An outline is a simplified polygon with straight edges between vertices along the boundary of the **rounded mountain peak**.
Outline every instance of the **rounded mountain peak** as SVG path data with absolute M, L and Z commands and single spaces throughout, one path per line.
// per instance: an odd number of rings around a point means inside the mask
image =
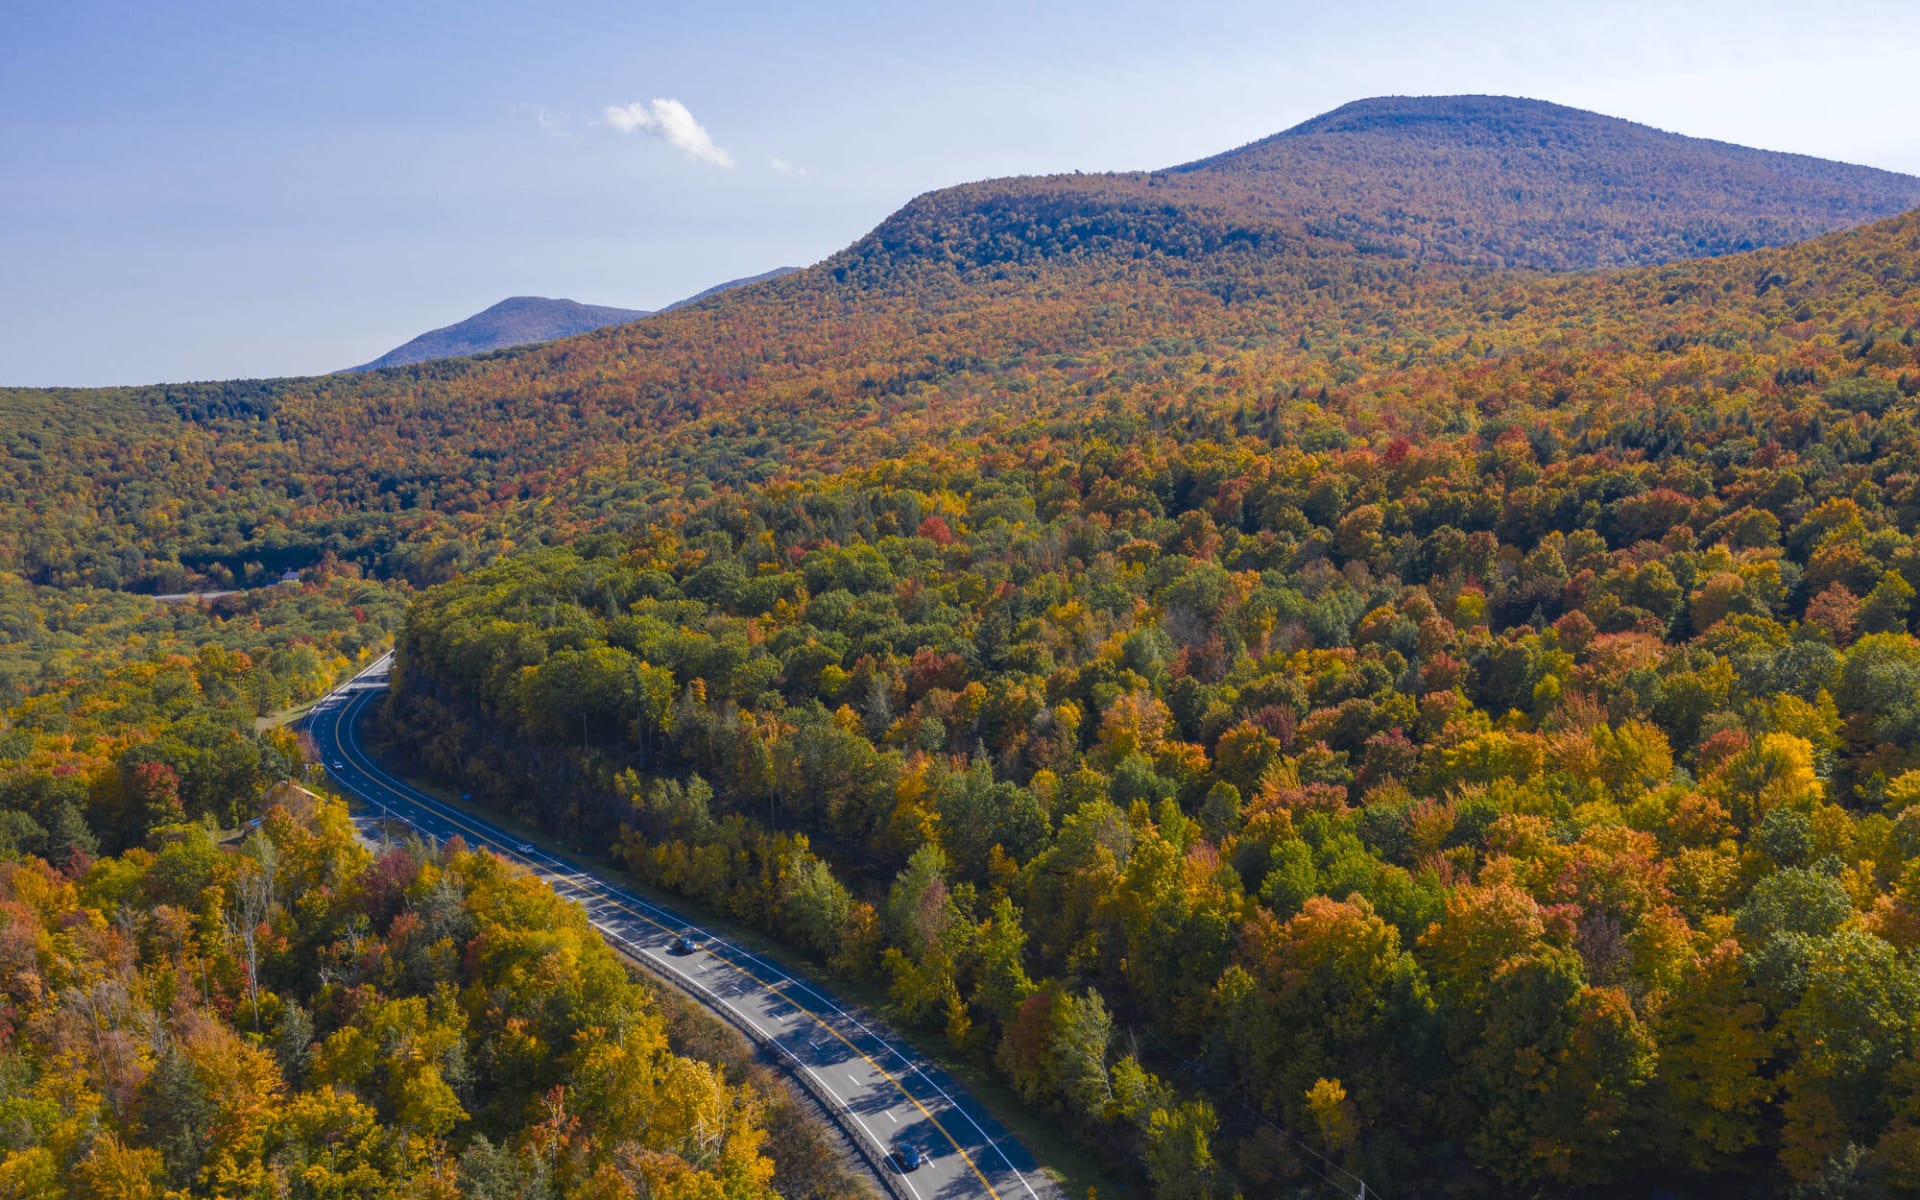
M 1632 125 L 1628 121 L 1545 101 L 1521 97 L 1468 94 L 1436 96 L 1381 96 L 1350 102 L 1283 131 L 1278 137 L 1294 137 L 1325 133 L 1346 133 L 1425 126 L 1471 125 L 1543 128 L 1572 125 Z

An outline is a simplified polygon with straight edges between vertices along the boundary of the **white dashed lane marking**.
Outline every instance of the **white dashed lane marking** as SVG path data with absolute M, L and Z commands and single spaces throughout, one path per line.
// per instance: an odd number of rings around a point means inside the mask
M 846 1022 L 857 1032 L 843 1035 L 836 1027 L 827 1031 L 864 1059 L 868 1054 L 849 1038 L 867 1037 L 881 1056 L 897 1060 L 906 1073 L 899 1079 L 868 1057 L 886 1083 L 901 1092 L 952 1142 L 958 1157 L 988 1195 L 1000 1200 L 1002 1194 L 941 1120 L 941 1116 L 957 1116 L 981 1138 L 985 1150 L 999 1159 L 1031 1200 L 1039 1200 L 1031 1183 L 1007 1158 L 1006 1149 L 978 1123 L 974 1115 L 922 1071 L 919 1064 L 835 1004 L 834 1000 L 804 980 L 797 980 L 755 956 L 731 946 L 729 954 L 738 954 L 751 965 L 722 961 L 722 978 L 739 973 L 744 979 L 728 978 L 725 989 L 728 994 L 772 993 L 810 1019 L 801 1024 L 823 1025 L 834 1017 Z M 593 923 L 638 956 L 658 961 L 668 975 L 685 974 L 685 968 L 630 942 L 623 934 L 631 931 L 643 940 L 652 936 L 649 926 L 659 923 L 634 913 L 627 903 L 660 913 L 662 920 L 684 920 L 658 906 L 624 892 L 575 864 L 556 862 L 553 857 L 536 850 L 520 853 L 517 842 L 505 838 L 464 813 L 452 819 L 419 811 L 444 806 L 370 765 L 367 771 L 358 770 L 364 763 L 355 762 L 352 770 L 339 772 L 339 777 L 369 781 L 375 804 L 387 809 L 382 800 L 389 794 L 403 807 L 414 806 L 413 827 L 438 839 L 459 835 L 467 837 L 470 845 L 491 849 L 504 858 L 539 868 L 562 894 L 569 894 L 596 918 Z M 346 696 L 346 687 L 315 711 L 325 715 L 321 725 L 349 760 L 366 756 L 353 735 L 353 724 L 359 710 L 380 688 L 357 686 L 391 661 L 385 657 L 349 685 L 359 695 Z M 818 1082 L 868 1138 L 878 1143 L 866 1121 L 812 1067 L 796 1063 Z M 748 1012 L 702 983 L 700 989 L 747 1027 L 768 1035 L 768 1026 Z M 781 993 L 791 987 L 822 1003 L 830 1018 Z M 936 1098 L 922 1102 L 908 1086 L 909 1082 L 930 1088 Z M 847 1071 L 856 1098 L 864 1095 L 872 1085 L 862 1085 L 857 1075 Z M 913 1178 L 896 1177 L 917 1200 L 922 1193 Z M 783 1034 L 794 1035 L 790 1022 L 776 1017 L 770 1024 Z M 820 1054 L 822 1044 L 800 1033 L 810 1049 Z M 887 1110 L 891 1124 L 902 1123 L 892 1109 Z M 701 973 L 709 972 L 710 963 L 699 962 Z M 936 1190 L 951 1192 L 945 1185 Z M 939 1116 L 926 1105 L 933 1104 Z

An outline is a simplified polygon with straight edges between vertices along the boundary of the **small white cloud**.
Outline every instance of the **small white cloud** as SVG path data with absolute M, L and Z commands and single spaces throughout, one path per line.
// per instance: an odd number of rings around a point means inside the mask
M 776 156 L 769 159 L 768 167 L 774 173 L 784 175 L 804 175 L 806 170 Z
M 701 126 L 684 104 L 675 99 L 656 98 L 649 104 L 636 102 L 623 106 L 609 106 L 604 110 L 605 122 L 622 133 L 644 133 L 661 138 L 693 159 L 723 167 L 735 165 L 732 156 L 716 145 L 707 130 Z
M 542 107 L 536 107 L 533 111 L 534 118 L 541 130 L 549 136 L 560 140 L 571 141 L 576 137 L 571 116 L 564 112 L 554 112 Z

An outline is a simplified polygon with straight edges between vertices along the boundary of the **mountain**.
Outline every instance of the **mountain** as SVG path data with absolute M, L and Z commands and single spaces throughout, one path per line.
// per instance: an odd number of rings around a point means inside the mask
M 166 882 L 209 878 L 187 837 L 230 779 L 283 774 L 292 742 L 253 726 L 382 644 L 403 599 L 399 681 L 374 734 L 448 784 L 870 981 L 905 1022 L 987 1069 L 1144 1191 L 1195 1198 L 1311 1195 L 1331 1169 L 1381 1195 L 1914 1195 L 1920 1169 L 1920 251 L 1920 209 L 1837 229 L 1916 202 L 1909 178 L 1697 141 L 1543 104 L 1458 98 L 1368 101 L 1215 159 L 1148 174 L 989 181 L 923 196 L 820 266 L 563 342 L 351 376 L 80 391 L 0 390 L 0 625 L 10 645 L 47 648 L 0 727 L 0 858 L 43 850 L 69 867 L 18 871 L 17 929 L 177 957 L 171 926 L 64 918 L 46 896 L 119 897 L 186 913 Z M 412 850 L 391 854 L 316 932 L 285 921 L 255 1000 L 233 921 L 183 950 L 235 1013 L 271 1020 L 273 1057 L 391 1107 L 393 1090 L 361 1071 L 346 982 L 296 994 L 288 950 L 381 915 L 405 935 L 327 951 L 371 998 L 387 980 L 463 981 L 443 933 L 460 915 L 407 881 Z M 553 1036 L 431 1058 L 479 1096 L 562 1042 Z M 109 1050 L 67 1056 L 93 1082 L 123 1058 L 131 1113 L 198 1076 Z M 121 592 L 265 581 L 309 565 L 301 583 L 162 612 Z M 65 1037 L 40 973 L 0 970 L 27 1037 Z M 129 663 L 107 687 L 67 686 L 78 654 Z M 633 1072 L 591 1047 L 589 1106 Z M 88 832 L 129 848 L 124 866 L 92 861 Z M 477 946 L 515 968 L 528 941 Z
M 349 374 L 478 354 L 551 341 L 635 321 L 654 314 L 652 310 L 632 310 L 606 306 L 580 304 L 571 300 L 523 296 L 509 298 L 460 322 L 421 335 L 370 362 L 341 372 Z M 764 273 L 723 282 L 656 311 L 665 312 L 691 305 L 731 290 L 792 274 L 799 268 L 781 267 Z
M 1793 246 L 1604 273 L 1434 270 L 1368 277 L 1355 262 L 1322 261 L 1325 286 L 1226 301 L 1145 265 L 1124 277 L 977 271 L 964 303 L 876 305 L 787 334 L 760 305 L 686 312 L 673 342 L 689 360 L 656 398 L 643 368 L 669 346 L 607 346 L 521 414 L 563 409 L 583 429 L 632 413 L 631 456 L 570 477 L 532 506 L 512 553 L 413 598 L 382 736 L 435 779 L 572 842 L 607 847 L 645 883 L 697 899 L 887 987 L 900 1023 L 984 1063 L 1127 1177 L 1128 1194 L 1190 1200 L 1324 1196 L 1331 1165 L 1351 1193 L 1438 1198 L 1920 1194 L 1920 495 L 1920 211 Z M 1336 1117 L 1346 1145 L 1337 1162 L 1311 1149 Z M 562 513 L 619 518 L 569 530 Z
M 1384 97 L 1349 104 L 1249 146 L 1166 170 L 1102 175 L 1061 175 L 993 180 L 937 191 L 916 199 L 851 250 L 868 275 L 929 259 L 957 268 L 1010 266 L 1059 257 L 1192 257 L 1221 250 L 1320 255 L 1328 241 L 1389 257 L 1472 265 L 1556 270 L 1648 264 L 1788 243 L 1920 207 L 1920 177 L 1682 136 L 1611 117 L 1534 100 L 1482 96 Z
M 582 304 L 571 300 L 529 296 L 510 297 L 460 322 L 424 333 L 367 363 L 347 370 L 354 373 L 475 354 L 561 338 L 647 317 L 648 311 Z
M 1687 137 L 1597 113 L 1531 100 L 1486 96 L 1380 98 L 1349 104 L 1263 141 L 1177 169 L 1183 179 L 1241 183 L 1273 210 L 1294 213 L 1312 223 L 1356 222 L 1386 235 L 1418 238 L 1425 252 L 1458 261 L 1553 269 L 1654 263 L 1782 244 L 1920 207 L 1920 179 L 1877 169 Z
M 1365 101 L 1216 159 L 1155 173 L 996 180 L 923 195 L 826 262 L 664 313 L 549 344 L 359 375 L 121 389 L 0 392 L 0 565 L 33 581 L 177 591 L 207 578 L 300 567 L 333 552 L 377 575 L 433 580 L 540 530 L 580 531 L 684 488 L 736 486 L 895 459 L 919 445 L 1034 416 L 1161 403 L 1195 385 L 1193 363 L 1341 397 L 1392 364 L 1416 368 L 1455 330 L 1501 317 L 1504 291 L 1526 279 L 1495 264 L 1580 266 L 1779 238 L 1920 203 L 1920 179 L 1720 145 L 1538 102 L 1461 98 Z M 1727 271 L 1795 274 L 1797 268 L 1729 257 Z M 1625 186 L 1633 172 L 1673 182 L 1671 193 Z M 177 506 L 170 524 L 151 521 L 158 504 Z M 1209 396 L 1241 387 L 1213 378 Z

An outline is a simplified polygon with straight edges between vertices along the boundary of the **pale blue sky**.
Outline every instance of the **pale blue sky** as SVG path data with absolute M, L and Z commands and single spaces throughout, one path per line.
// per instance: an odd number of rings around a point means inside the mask
M 0 384 L 93 384 L 319 372 L 352 364 L 515 293 L 651 308 L 729 277 L 818 261 L 926 188 L 998 174 L 1155 167 L 1189 160 L 1263 136 L 1352 99 L 1391 93 L 1483 92 L 1537 96 L 1699 135 L 1920 173 L 1920 129 L 1912 83 L 1920 36 L 1909 0 L 1526 3 L 1014 2 L 669 3 L 470 0 L 0 0 Z M 712 143 L 668 139 L 677 111 L 654 100 L 678 101 Z

